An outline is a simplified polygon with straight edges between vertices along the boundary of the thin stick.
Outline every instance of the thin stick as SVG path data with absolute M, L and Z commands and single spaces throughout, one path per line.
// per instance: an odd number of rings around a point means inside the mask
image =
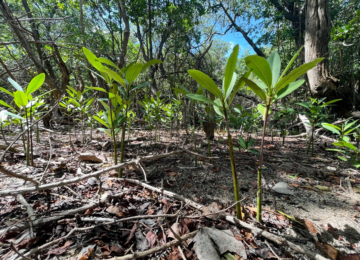
M 25 180 L 25 181 L 29 181 L 33 183 L 37 186 L 40 184 L 39 182 L 35 180 L 24 175 L 22 175 L 18 174 L 6 169 L 2 166 L 0 166 L 0 172 L 1 172 L 8 176 L 17 178 Z
M 12 242 L 11 241 L 10 248 L 23 259 L 28 260 L 34 260 L 31 258 L 27 257 L 18 251 L 14 246 Z
M 188 239 L 193 237 L 197 234 L 198 230 L 195 231 L 190 233 L 189 233 L 179 238 L 182 240 L 174 240 L 165 244 L 161 246 L 156 247 L 142 252 L 136 252 L 132 254 L 119 257 L 110 258 L 110 260 L 129 260 L 136 259 L 148 256 L 149 255 L 155 253 L 159 251 L 162 251 L 168 248 L 179 244 Z
M 40 180 L 39 179 L 40 184 L 42 182 L 45 175 L 49 166 L 51 158 L 52 158 L 52 150 L 51 137 L 49 137 L 48 140 L 49 140 L 50 152 L 49 159 L 46 167 L 44 171 Z

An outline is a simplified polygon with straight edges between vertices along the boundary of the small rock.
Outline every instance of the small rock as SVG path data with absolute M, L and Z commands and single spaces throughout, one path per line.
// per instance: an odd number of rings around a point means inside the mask
M 280 182 L 278 183 L 272 187 L 272 190 L 280 194 L 289 195 L 294 195 L 294 192 L 291 186 L 284 182 Z
M 325 169 L 331 172 L 335 172 L 336 171 L 336 167 L 328 166 L 326 166 Z

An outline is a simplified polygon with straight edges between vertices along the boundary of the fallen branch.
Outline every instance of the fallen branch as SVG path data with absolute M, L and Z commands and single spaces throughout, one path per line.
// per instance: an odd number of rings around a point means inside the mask
M 0 196 L 7 196 L 11 195 L 11 196 L 19 194 L 26 193 L 59 187 L 82 181 L 93 177 L 97 177 L 104 173 L 124 167 L 130 165 L 138 164 L 142 161 L 154 160 L 186 152 L 186 153 L 190 153 L 206 159 L 218 159 L 218 157 L 209 157 L 205 156 L 192 152 L 188 150 L 180 150 L 172 152 L 163 154 L 161 154 L 148 156 L 139 158 L 132 160 L 110 167 L 85 175 L 75 178 L 47 184 L 15 190 L 4 190 L 0 191 Z M 120 181 L 124 179 L 119 178 Z
M 42 245 L 36 248 L 31 249 L 30 251 L 23 255 L 26 257 L 27 257 L 38 252 L 39 251 L 43 250 L 52 246 L 53 245 L 57 244 L 61 241 L 69 237 L 74 233 L 76 232 L 83 231 L 91 230 L 96 226 L 90 226 L 92 227 L 79 228 L 75 228 L 71 230 L 68 234 L 58 239 L 56 239 L 52 241 Z
M 34 220 L 32 223 L 33 227 L 35 227 L 43 224 L 48 222 L 57 220 L 67 215 L 73 215 L 86 211 L 87 209 L 95 207 L 98 204 L 94 202 L 91 203 L 86 205 L 75 209 L 62 212 L 58 215 L 40 219 Z M 23 230 L 27 228 L 29 228 L 29 224 L 25 222 L 26 223 L 19 223 L 13 226 L 14 227 L 7 228 L 0 230 L 0 235 L 2 235 L 7 232 L 14 231 Z
M 132 254 L 127 255 L 120 257 L 116 257 L 108 259 L 110 260 L 129 260 L 146 257 L 147 256 L 151 254 L 155 253 L 159 251 L 162 251 L 168 248 L 179 244 L 188 239 L 193 237 L 197 234 L 198 230 L 197 230 L 180 237 L 181 240 L 174 240 L 165 244 L 161 246 L 155 247 L 151 249 L 141 252 L 136 252 Z
M 25 180 L 25 181 L 29 181 L 33 183 L 38 186 L 40 183 L 37 181 L 24 175 L 22 175 L 18 174 L 6 169 L 2 166 L 0 166 L 0 172 L 1 172 L 6 175 L 12 177 L 13 177 Z

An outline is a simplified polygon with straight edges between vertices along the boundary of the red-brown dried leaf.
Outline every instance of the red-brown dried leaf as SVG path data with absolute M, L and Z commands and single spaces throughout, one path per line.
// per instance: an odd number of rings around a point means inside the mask
M 310 220 L 304 219 L 304 223 L 309 232 L 313 234 L 317 234 L 318 232 Z
M 135 223 L 131 230 L 126 242 L 124 245 L 127 245 L 130 241 L 134 235 L 137 228 L 137 224 Z
M 146 234 L 146 238 L 149 244 L 150 249 L 151 248 L 155 247 L 157 237 L 156 234 L 154 234 L 151 230 Z

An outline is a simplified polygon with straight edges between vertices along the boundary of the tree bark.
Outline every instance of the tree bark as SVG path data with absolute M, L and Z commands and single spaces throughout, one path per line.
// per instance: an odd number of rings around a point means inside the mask
M 130 35 L 130 29 L 129 18 L 127 14 L 126 13 L 125 7 L 123 1 L 124 0 L 119 0 L 119 7 L 121 16 L 125 25 L 125 28 L 122 41 L 121 42 L 121 46 L 120 55 L 119 59 L 118 66 L 120 69 L 126 66 L 126 62 L 125 59 L 127 52 L 127 47 Z
M 327 58 L 329 54 L 328 44 L 330 39 L 330 33 L 332 28 L 329 8 L 329 0 L 306 0 L 305 25 L 305 63 L 310 62 L 321 57 L 325 57 L 325 59 L 315 67 L 307 72 L 311 93 L 316 96 L 321 96 L 330 88 L 334 88 L 334 86 L 329 75 L 329 68 Z

